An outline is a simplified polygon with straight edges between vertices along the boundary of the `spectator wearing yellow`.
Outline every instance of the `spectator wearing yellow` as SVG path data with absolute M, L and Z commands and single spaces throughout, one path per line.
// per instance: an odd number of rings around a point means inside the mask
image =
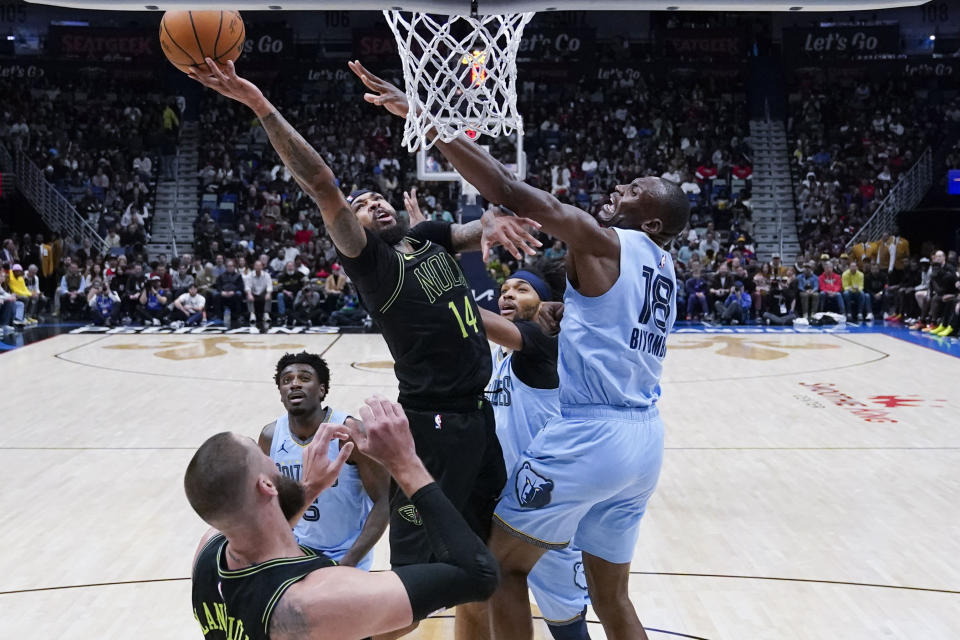
M 22 265 L 18 264 L 14 264 L 10 271 L 8 284 L 10 292 L 17 297 L 17 300 L 23 303 L 26 310 L 25 317 L 26 324 L 32 324 L 37 322 L 36 313 L 39 301 L 39 293 L 35 293 L 30 291 L 25 282 Z
M 848 320 L 857 321 L 864 316 L 864 307 L 865 303 L 864 288 L 864 273 L 858 269 L 857 260 L 851 260 L 847 269 L 842 273 L 841 277 L 844 301 L 848 316 Z

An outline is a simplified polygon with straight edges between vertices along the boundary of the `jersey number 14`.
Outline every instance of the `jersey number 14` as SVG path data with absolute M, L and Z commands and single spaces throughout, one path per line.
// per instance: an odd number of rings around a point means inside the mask
M 464 296 L 464 312 L 462 316 L 454 301 L 449 301 L 448 306 L 455 316 L 461 330 L 462 336 L 464 339 L 468 338 L 468 332 L 467 327 L 472 327 L 474 334 L 479 334 L 478 318 L 468 297 Z

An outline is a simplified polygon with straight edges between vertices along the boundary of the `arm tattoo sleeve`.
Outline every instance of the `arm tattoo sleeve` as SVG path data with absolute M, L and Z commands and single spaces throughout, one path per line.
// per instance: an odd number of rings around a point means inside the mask
M 260 120 L 267 133 L 272 145 L 294 177 L 302 185 L 310 185 L 314 176 L 320 171 L 328 168 L 320 155 L 285 119 L 278 111 L 273 111 Z
M 464 224 L 454 224 L 451 228 L 451 243 L 456 252 L 479 250 L 482 234 L 482 225 L 480 219 Z
M 345 202 L 336 184 L 334 175 L 321 156 L 285 119 L 278 111 L 273 111 L 260 120 L 274 148 L 297 182 L 318 205 L 333 242 L 342 253 L 349 257 L 357 257 L 366 245 L 366 235 L 352 211 L 341 206 Z
M 293 599 L 284 597 L 280 601 L 270 619 L 269 632 L 271 637 L 275 640 L 297 639 L 307 637 L 310 630 L 303 612 Z

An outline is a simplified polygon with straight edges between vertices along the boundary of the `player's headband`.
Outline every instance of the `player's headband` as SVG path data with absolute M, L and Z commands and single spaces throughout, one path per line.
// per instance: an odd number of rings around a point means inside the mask
M 347 198 L 348 205 L 352 205 L 355 200 L 361 196 L 368 193 L 372 193 L 373 191 L 369 189 L 361 189 L 353 191 Z
M 542 278 L 535 273 L 525 270 L 519 270 L 514 273 L 507 279 L 519 279 L 525 281 L 533 287 L 542 301 L 551 301 L 551 295 L 550 288 Z

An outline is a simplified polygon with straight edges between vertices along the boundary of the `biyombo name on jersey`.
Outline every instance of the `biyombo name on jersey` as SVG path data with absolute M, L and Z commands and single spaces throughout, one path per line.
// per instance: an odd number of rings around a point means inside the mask
M 667 335 L 662 333 L 649 331 L 643 328 L 635 327 L 631 333 L 629 344 L 630 348 L 639 350 L 659 358 L 665 357 Z

